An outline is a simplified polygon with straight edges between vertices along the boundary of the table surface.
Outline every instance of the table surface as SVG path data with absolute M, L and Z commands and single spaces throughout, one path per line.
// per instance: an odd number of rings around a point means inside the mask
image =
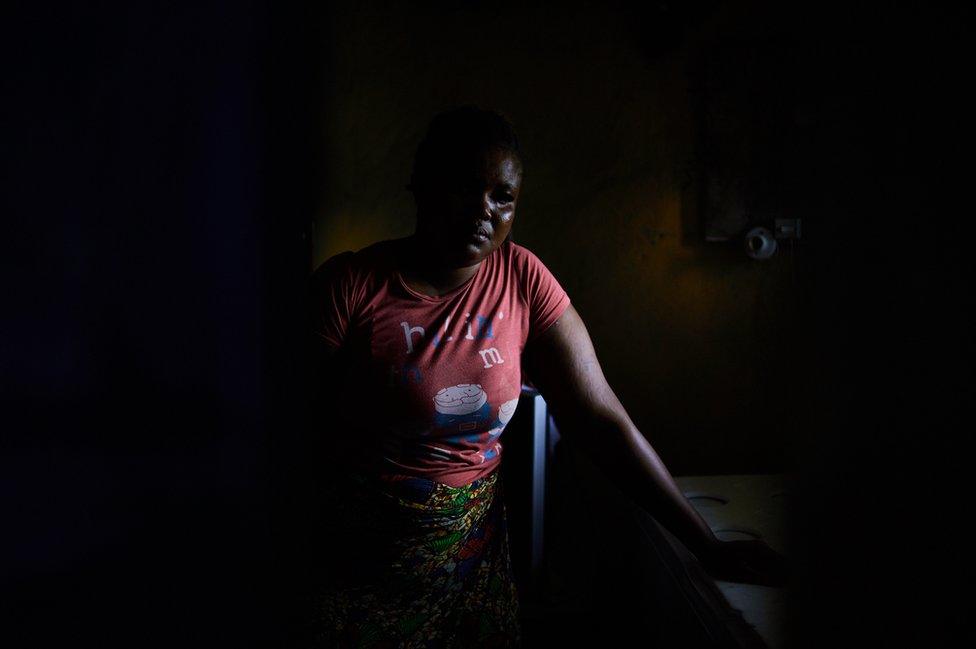
M 676 476 L 675 482 L 720 539 L 762 538 L 770 547 L 789 557 L 786 535 L 786 513 L 790 497 L 790 485 L 787 476 L 780 474 L 748 475 Z M 716 585 L 728 601 L 759 634 L 770 649 L 784 647 L 784 628 L 787 612 L 787 589 L 715 580 Z

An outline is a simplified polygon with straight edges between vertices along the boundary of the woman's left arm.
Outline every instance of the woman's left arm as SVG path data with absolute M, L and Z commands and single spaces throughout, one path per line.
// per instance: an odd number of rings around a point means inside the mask
M 522 360 L 529 376 L 545 398 L 560 426 L 560 433 L 579 444 L 613 481 L 662 524 L 699 558 L 713 576 L 727 580 L 776 585 L 785 584 L 785 563 L 783 557 L 760 541 L 721 541 L 715 537 L 708 525 L 684 496 L 658 455 L 634 424 L 606 380 L 585 325 L 571 304 L 556 322 L 525 348 Z

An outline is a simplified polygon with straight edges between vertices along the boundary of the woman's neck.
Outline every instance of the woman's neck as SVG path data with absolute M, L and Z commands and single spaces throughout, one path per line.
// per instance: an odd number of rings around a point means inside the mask
M 432 296 L 438 297 L 462 285 L 478 271 L 483 260 L 471 266 L 456 266 L 446 261 L 426 244 L 416 233 L 402 240 L 399 262 L 399 270 L 404 279 L 413 289 Z

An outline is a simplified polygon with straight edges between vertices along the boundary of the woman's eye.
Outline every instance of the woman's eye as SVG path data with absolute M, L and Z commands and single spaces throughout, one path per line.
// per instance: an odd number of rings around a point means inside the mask
M 513 197 L 508 194 L 495 195 L 495 200 L 500 203 L 508 203 L 512 201 Z

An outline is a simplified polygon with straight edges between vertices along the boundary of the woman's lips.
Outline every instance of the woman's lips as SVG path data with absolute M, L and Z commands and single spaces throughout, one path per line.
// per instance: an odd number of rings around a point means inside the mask
M 478 228 L 470 234 L 470 239 L 480 242 L 485 242 L 490 238 L 488 232 L 482 228 Z

